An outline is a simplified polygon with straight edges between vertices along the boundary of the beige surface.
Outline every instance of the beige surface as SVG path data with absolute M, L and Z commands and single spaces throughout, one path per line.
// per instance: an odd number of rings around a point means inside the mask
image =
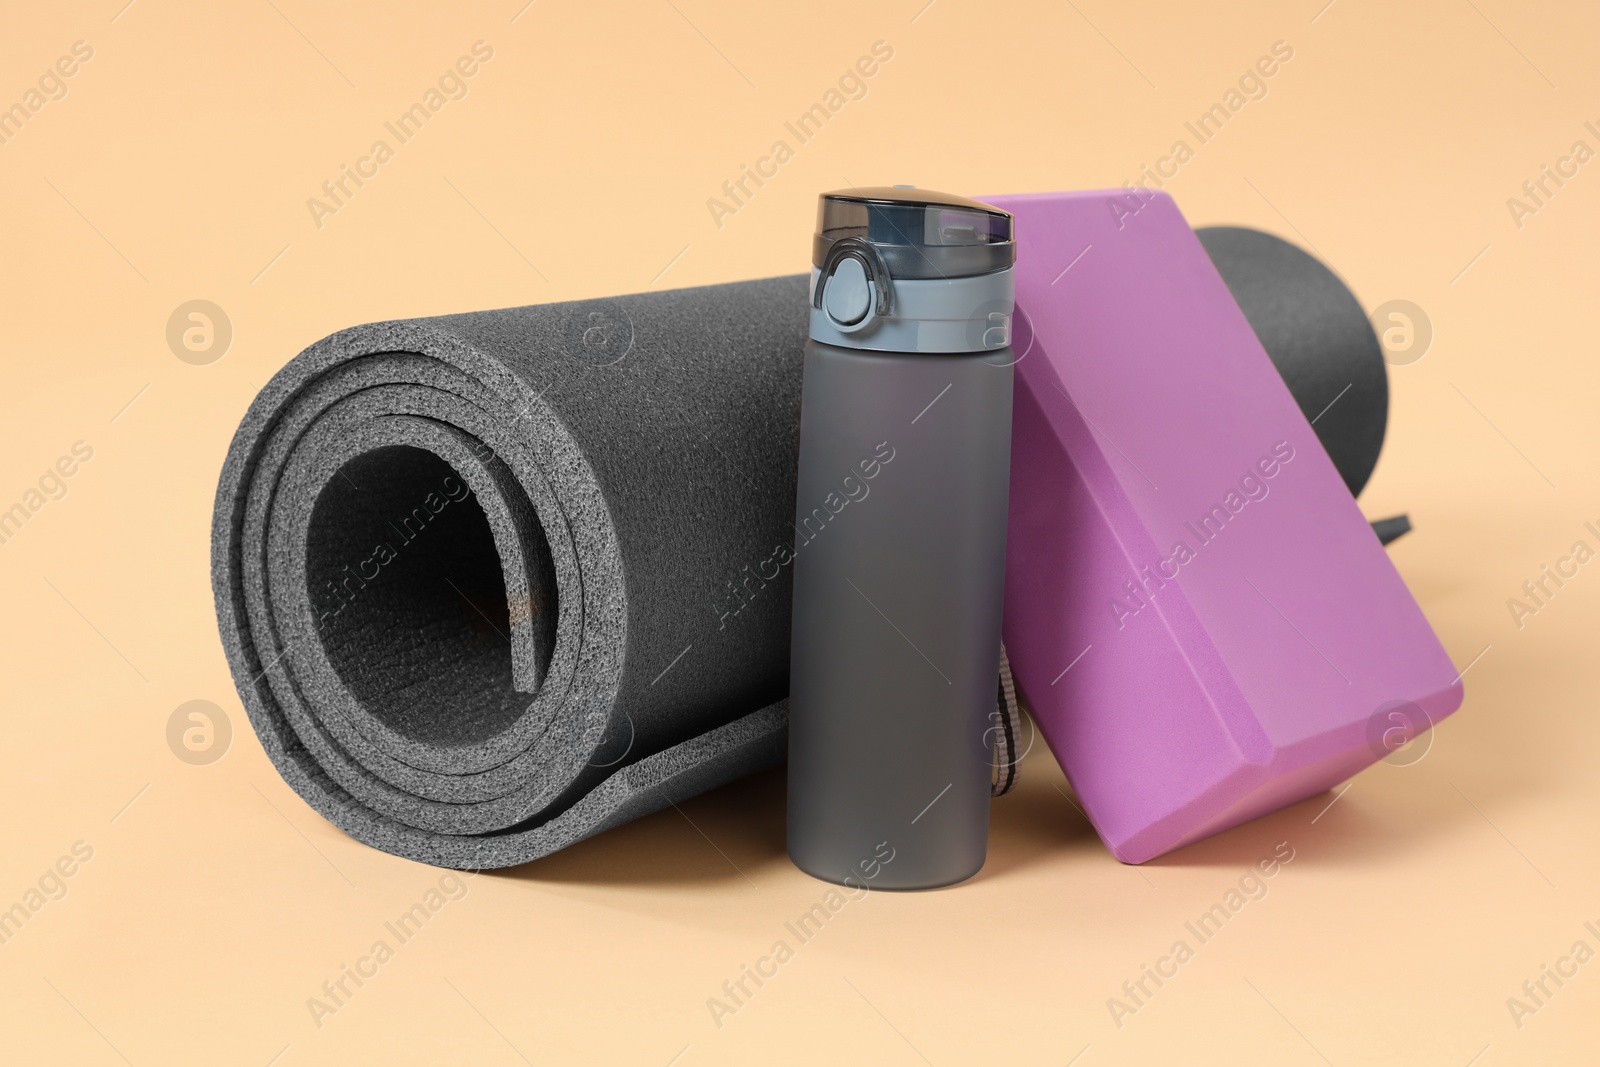
M 0 950 L 0 1056 L 12 1063 L 531 1063 L 1362 1063 L 1481 1064 L 1593 1062 L 1600 1039 L 1600 963 L 1589 962 L 1519 1025 L 1506 1002 L 1583 942 L 1600 951 L 1594 643 L 1600 616 L 1600 562 L 1586 567 L 1519 629 L 1506 601 L 1600 525 L 1594 314 L 1600 163 L 1588 163 L 1519 227 L 1506 201 L 1581 140 L 1600 151 L 1593 5 L 1474 0 L 1197 5 L 1085 0 L 1016 12 L 964 0 L 768 5 L 671 1 L 344 7 L 290 0 L 217 5 L 104 0 L 11 13 L 0 39 L 0 105 L 23 96 L 80 39 L 94 54 L 0 151 L 4 376 L 0 391 L 0 508 L 19 501 L 80 440 L 94 452 L 0 551 L 2 742 L 0 901 L 42 904 Z M 707 1006 L 826 892 L 784 858 L 780 773 L 737 784 L 510 874 L 474 878 L 320 1027 L 306 1003 L 442 880 L 440 872 L 365 849 L 325 824 L 280 782 L 249 731 L 216 640 L 206 563 L 215 474 L 236 420 L 264 379 L 310 340 L 355 322 L 745 278 L 803 269 L 816 192 L 847 183 L 902 182 L 975 193 L 1116 185 L 1156 160 L 1278 40 L 1294 55 L 1168 185 L 1193 223 L 1249 223 L 1315 247 L 1372 306 L 1402 298 L 1424 307 L 1435 336 L 1422 360 L 1392 369 L 1392 434 L 1363 507 L 1374 516 L 1409 510 L 1418 528 L 1392 554 L 1466 678 L 1467 702 L 1419 764 L 1369 769 L 1350 785 L 1136 870 L 1113 862 L 1073 807 L 1043 746 L 1027 760 L 1021 793 L 995 803 L 990 863 L 975 881 L 950 891 L 852 901 L 719 1028 Z M 319 229 L 305 203 L 480 39 L 494 58 Z M 719 229 L 705 203 L 881 39 L 894 58 Z M 176 759 L 165 733 L 174 708 L 196 698 L 221 705 L 236 733 L 223 759 L 200 767 Z M 220 362 L 190 366 L 168 350 L 167 318 L 196 297 L 224 307 L 235 337 Z M 1204 946 L 1185 929 L 1283 841 L 1295 857 Z M 1182 938 L 1194 956 L 1119 1027 L 1107 1003 Z

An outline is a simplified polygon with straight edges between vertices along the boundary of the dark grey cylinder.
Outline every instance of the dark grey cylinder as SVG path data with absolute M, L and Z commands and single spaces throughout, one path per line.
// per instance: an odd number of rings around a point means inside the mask
M 357 839 L 394 854 L 451 867 L 491 869 L 525 862 L 783 759 L 790 585 L 773 558 L 790 541 L 807 282 L 790 278 L 357 326 L 310 346 L 263 387 L 237 432 L 219 478 L 213 529 L 213 583 L 222 642 L 249 718 L 278 773 L 316 810 Z
M 994 706 L 1002 611 L 1013 375 L 1011 350 L 928 354 L 872 352 L 809 341 L 803 382 L 795 546 L 790 696 L 788 850 L 798 867 L 826 881 L 877 888 L 929 888 L 958 882 L 978 872 L 985 859 L 993 754 L 986 733 Z
M 1353 495 L 1360 494 L 1375 468 L 1384 439 L 1388 410 L 1387 374 L 1383 351 L 1365 310 L 1339 276 L 1309 253 L 1274 235 L 1242 227 L 1220 226 L 1197 228 L 1197 236 Z

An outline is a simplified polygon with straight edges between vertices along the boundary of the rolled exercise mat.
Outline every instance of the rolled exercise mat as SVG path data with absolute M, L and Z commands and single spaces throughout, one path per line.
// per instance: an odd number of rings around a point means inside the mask
M 1359 495 L 1373 472 L 1384 441 L 1388 408 L 1387 374 L 1382 349 L 1368 317 L 1348 287 L 1319 259 L 1277 236 L 1242 226 L 1196 227 L 1196 235 L 1353 496 Z
M 1370 320 L 1353 293 L 1335 273 L 1311 254 L 1272 234 L 1237 226 L 1196 227 L 1196 235 L 1353 496 L 1358 496 L 1370 478 L 1383 446 L 1388 412 L 1387 373 L 1382 349 Z M 1385 546 L 1411 530 L 1409 517 L 1404 514 L 1371 522 L 1375 534 Z
M 1016 683 L 1102 839 L 1120 860 L 1138 863 L 1322 791 L 1387 754 L 1398 734 L 1424 729 L 1454 711 L 1463 699 L 1460 678 L 1203 246 L 1165 193 L 1113 191 L 984 198 L 1013 214 L 1019 239 L 1016 272 L 1016 384 L 1004 636 Z
M 479 869 L 516 865 L 783 759 L 797 425 L 807 302 L 806 279 L 790 277 L 643 295 L 356 326 L 315 343 L 284 367 L 254 400 L 226 454 L 213 523 L 213 583 L 222 642 L 253 727 L 279 773 L 312 807 L 353 837 L 385 851 L 442 866 Z

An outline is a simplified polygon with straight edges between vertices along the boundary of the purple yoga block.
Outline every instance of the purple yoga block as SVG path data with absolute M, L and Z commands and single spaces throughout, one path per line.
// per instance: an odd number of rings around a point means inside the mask
M 1462 703 L 1459 676 L 1194 233 L 1168 195 L 1115 190 L 985 198 L 1016 216 L 1016 378 L 1004 638 L 1019 687 L 1094 826 L 1117 859 L 1136 864 L 1330 788 L 1386 754 L 1385 733 L 1406 722 L 1438 722 Z

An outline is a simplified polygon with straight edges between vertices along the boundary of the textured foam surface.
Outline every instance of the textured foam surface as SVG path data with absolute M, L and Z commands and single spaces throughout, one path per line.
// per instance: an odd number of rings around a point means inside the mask
M 1387 374 L 1381 347 L 1368 317 L 1348 287 L 1330 269 L 1308 253 L 1281 238 L 1248 227 L 1199 227 L 1195 232 L 1250 325 L 1354 496 L 1361 492 L 1375 468 L 1384 439 L 1388 410 Z
M 1459 707 L 1463 690 L 1457 673 L 1196 235 L 1164 193 L 1135 201 L 1126 190 L 989 198 L 1016 215 L 1018 337 L 1004 638 L 1016 681 L 1099 833 L 1117 857 L 1136 863 L 1326 789 L 1385 755 L 1391 712 L 1435 723 Z
M 213 523 L 213 584 L 223 645 L 253 727 L 280 774 L 310 805 L 355 838 L 392 853 L 444 866 L 481 869 L 518 864 L 783 759 L 785 740 L 790 581 L 770 568 L 775 548 L 792 540 L 799 393 L 806 326 L 806 279 L 792 277 L 687 290 L 358 326 L 314 343 L 268 382 L 245 416 L 223 465 Z

